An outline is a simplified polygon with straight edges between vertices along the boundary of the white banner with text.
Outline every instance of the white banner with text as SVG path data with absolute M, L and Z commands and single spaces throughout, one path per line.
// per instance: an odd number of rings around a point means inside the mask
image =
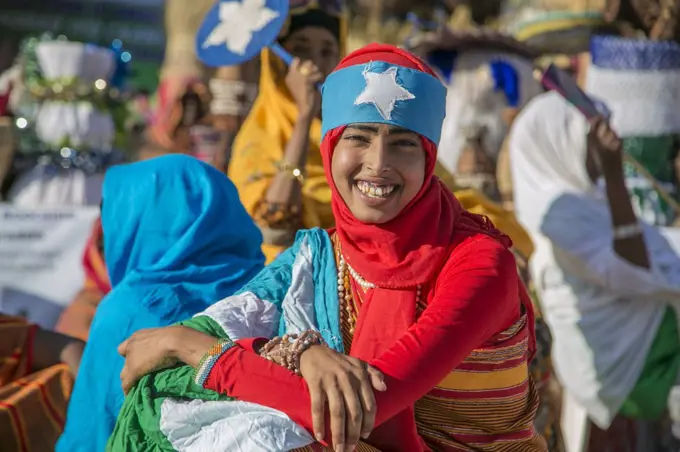
M 98 207 L 65 206 L 61 207 L 18 208 L 11 205 L 0 203 L 0 311 L 6 314 L 23 316 L 45 328 L 53 328 L 62 310 L 82 288 L 84 283 L 83 254 L 95 220 L 99 214 Z

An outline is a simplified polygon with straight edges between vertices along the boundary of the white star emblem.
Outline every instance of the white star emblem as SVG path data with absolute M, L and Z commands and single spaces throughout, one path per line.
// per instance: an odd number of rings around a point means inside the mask
M 220 22 L 212 31 L 203 44 L 202 48 L 224 44 L 232 53 L 244 55 L 254 32 L 261 30 L 273 20 L 279 16 L 279 12 L 265 7 L 265 0 L 243 0 L 242 2 L 234 1 L 219 4 L 219 16 Z
M 397 101 L 403 101 L 415 99 L 415 96 L 397 82 L 396 76 L 397 72 L 397 67 L 391 67 L 381 73 L 371 72 L 367 70 L 363 74 L 366 82 L 366 86 L 364 90 L 355 100 L 354 105 L 359 105 L 368 103 L 373 104 L 385 120 L 390 120 L 392 112 Z

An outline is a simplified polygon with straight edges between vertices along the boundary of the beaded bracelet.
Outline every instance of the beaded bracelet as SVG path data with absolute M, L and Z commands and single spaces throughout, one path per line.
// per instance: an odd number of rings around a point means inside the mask
M 300 359 L 302 354 L 311 347 L 315 345 L 326 345 L 326 344 L 320 332 L 315 330 L 307 330 L 302 333 L 293 344 L 292 349 L 292 361 L 293 371 L 298 374 L 300 374 Z
M 202 387 L 207 379 L 212 369 L 217 361 L 224 353 L 236 344 L 229 339 L 221 339 L 215 343 L 201 359 L 195 369 L 194 382 Z
M 275 337 L 266 344 L 260 352 L 261 356 L 271 361 L 276 361 L 282 366 L 297 374 L 300 374 L 300 358 L 302 353 L 314 345 L 325 345 L 325 341 L 319 332 L 315 330 L 308 330 L 299 335 L 293 334 L 287 334 L 282 337 Z M 278 351 L 280 359 L 278 361 L 273 358 Z

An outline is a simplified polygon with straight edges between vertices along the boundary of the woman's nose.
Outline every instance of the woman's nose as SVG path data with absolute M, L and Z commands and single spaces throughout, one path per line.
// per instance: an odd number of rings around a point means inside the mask
M 366 158 L 366 164 L 368 168 L 377 174 L 381 173 L 389 169 L 389 157 L 388 146 L 385 139 L 379 135 L 373 140 L 369 149 L 368 150 Z

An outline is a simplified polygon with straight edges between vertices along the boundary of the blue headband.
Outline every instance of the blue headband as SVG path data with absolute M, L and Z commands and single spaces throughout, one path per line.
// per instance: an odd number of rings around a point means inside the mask
M 446 108 L 446 88 L 438 79 L 424 72 L 379 61 L 341 69 L 329 75 L 324 83 L 322 93 L 322 136 L 332 129 L 356 123 L 377 123 L 393 125 L 418 133 L 438 145 Z

